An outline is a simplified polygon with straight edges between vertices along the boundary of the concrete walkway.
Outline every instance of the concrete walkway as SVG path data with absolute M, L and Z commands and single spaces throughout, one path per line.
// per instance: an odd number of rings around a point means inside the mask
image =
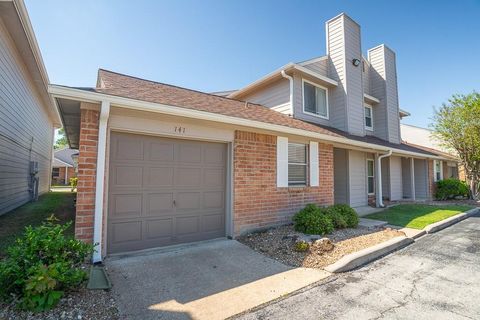
M 436 233 L 418 239 L 415 244 L 408 247 L 355 271 L 328 278 L 322 283 L 251 313 L 241 316 L 241 320 L 268 319 L 360 319 L 479 319 L 480 311 L 479 297 L 480 293 L 480 217 L 474 216 Z
M 106 263 L 112 282 L 114 295 L 119 307 L 122 318 L 129 319 L 224 319 L 280 297 L 328 277 L 330 274 L 324 271 L 304 268 L 292 268 L 264 256 L 233 240 L 219 240 L 175 249 L 171 251 L 143 254 L 127 257 L 107 259 Z

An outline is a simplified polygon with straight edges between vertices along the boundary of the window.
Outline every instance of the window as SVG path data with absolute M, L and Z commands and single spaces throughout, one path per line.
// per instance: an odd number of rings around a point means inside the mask
M 328 98 L 327 89 L 313 84 L 303 79 L 303 111 L 310 114 L 324 118 L 328 118 Z
M 434 181 L 438 181 L 443 179 L 442 168 L 443 170 L 442 162 L 438 160 L 434 160 Z
M 373 110 L 371 106 L 366 105 L 364 106 L 365 120 L 365 128 L 368 130 L 372 131 L 373 129 Z
M 59 177 L 60 173 L 60 169 L 59 171 L 60 168 L 56 167 L 58 168 L 52 168 L 52 177 L 57 178 L 55 177 Z
M 372 159 L 367 159 L 367 190 L 369 195 L 373 195 L 375 191 L 375 187 L 374 168 L 374 160 Z
M 298 185 L 307 185 L 307 158 L 307 145 L 303 144 L 293 143 L 288 143 L 288 184 L 293 186 Z

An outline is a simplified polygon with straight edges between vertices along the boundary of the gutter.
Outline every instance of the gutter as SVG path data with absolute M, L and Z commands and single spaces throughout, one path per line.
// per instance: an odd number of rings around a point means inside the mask
M 385 206 L 383 202 L 382 185 L 381 162 L 383 158 L 389 157 L 393 154 L 392 150 L 388 150 L 390 151 L 386 154 L 381 155 L 377 157 L 377 163 L 376 167 L 377 175 L 377 180 L 376 201 L 376 207 L 382 208 L 386 207 Z
M 281 70 L 281 76 L 289 80 L 289 100 L 290 108 L 292 111 L 293 114 L 293 80 L 292 76 L 286 74 L 285 70 Z
M 352 140 L 341 136 L 334 136 L 326 134 L 274 124 L 253 120 L 224 115 L 163 104 L 144 101 L 96 92 L 92 92 L 66 87 L 55 85 L 50 85 L 49 89 L 49 93 L 58 98 L 73 99 L 85 102 L 98 103 L 105 101 L 109 101 L 111 105 L 116 107 L 171 115 L 210 121 L 260 129 L 272 132 L 276 132 L 307 137 L 311 139 L 316 139 L 338 144 L 358 147 L 373 150 L 377 152 L 388 152 L 391 150 L 396 153 L 424 159 L 425 158 L 440 160 L 446 160 L 442 157 L 419 153 L 393 148 L 383 147 L 379 145 L 375 144 Z

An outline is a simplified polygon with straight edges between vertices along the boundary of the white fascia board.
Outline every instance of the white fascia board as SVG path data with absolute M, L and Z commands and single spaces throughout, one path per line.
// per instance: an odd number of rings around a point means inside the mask
M 333 144 L 342 144 L 348 146 L 352 146 L 369 149 L 381 152 L 387 152 L 391 150 L 396 154 L 413 156 L 419 158 L 440 159 L 444 159 L 444 157 L 429 155 L 397 149 L 370 143 L 353 140 L 343 137 L 332 136 L 327 134 L 320 133 L 254 120 L 246 119 L 174 106 L 138 100 L 117 96 L 54 85 L 50 85 L 49 91 L 54 97 L 77 100 L 86 102 L 99 103 L 103 101 L 109 101 L 111 105 L 116 107 L 171 115 L 216 122 L 259 129 L 285 134 L 296 135 L 329 142 Z
M 300 65 L 295 64 L 293 67 L 294 69 L 311 76 L 322 82 L 326 85 L 331 87 L 332 86 L 336 87 L 337 85 L 338 87 L 338 82 L 334 80 L 311 70 Z
M 381 101 L 377 98 L 372 96 L 365 93 L 364 94 L 364 102 L 376 104 L 377 104 Z

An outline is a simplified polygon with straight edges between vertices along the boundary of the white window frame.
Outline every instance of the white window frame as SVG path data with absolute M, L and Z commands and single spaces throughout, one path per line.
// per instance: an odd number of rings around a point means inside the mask
M 373 116 L 373 107 L 367 104 L 364 104 L 364 121 L 365 129 L 369 131 L 374 131 Z M 365 109 L 370 109 L 371 121 L 371 127 L 367 126 L 366 121 L 366 116 Z
M 443 180 L 443 161 L 438 160 L 434 160 L 433 167 L 434 178 L 434 182 L 436 182 L 442 180 Z M 436 172 L 437 167 L 437 163 L 439 163 L 439 179 L 437 179 L 437 170 Z
M 329 105 L 328 88 L 324 87 L 313 82 L 302 78 L 302 110 L 304 114 L 312 115 L 313 116 L 324 119 L 328 120 L 329 118 Z M 306 83 L 310 84 L 316 87 L 325 90 L 326 94 L 326 116 L 321 115 L 306 111 L 305 108 L 305 103 L 304 84 Z
M 376 189 L 375 182 L 375 160 L 370 158 L 369 157 L 366 161 L 366 180 L 367 194 L 370 195 L 375 195 L 375 187 Z M 373 178 L 373 191 L 372 193 L 368 192 L 368 182 L 369 178 Z M 368 171 L 369 162 L 372 162 L 373 166 L 373 175 L 369 176 Z
M 299 182 L 295 183 L 290 181 L 288 175 L 287 176 L 288 186 L 291 187 L 303 187 L 308 186 L 309 182 L 309 155 L 310 151 L 309 148 L 309 144 L 302 143 L 296 142 L 290 142 L 289 140 L 288 144 L 288 148 L 291 145 L 300 145 L 304 147 L 305 149 L 305 164 L 295 163 L 290 163 L 291 162 L 287 161 L 287 166 L 288 167 L 292 164 L 292 165 L 305 166 L 305 183 L 301 183 Z

